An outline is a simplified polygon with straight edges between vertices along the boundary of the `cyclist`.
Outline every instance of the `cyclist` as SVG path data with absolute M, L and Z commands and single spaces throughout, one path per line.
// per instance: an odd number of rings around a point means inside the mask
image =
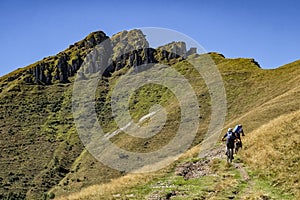
M 240 145 L 239 143 L 240 147 L 242 147 L 241 135 L 242 133 L 242 136 L 245 136 L 242 125 L 240 123 L 238 126 L 237 124 L 233 130 L 234 133 L 236 137 L 239 141 Z
M 234 148 L 234 143 L 236 138 L 235 134 L 233 132 L 232 128 L 229 128 L 227 132 L 225 134 L 222 139 L 222 141 L 224 141 L 226 137 L 226 156 L 228 151 L 230 149 L 232 149 L 232 153 Z M 233 160 L 233 157 L 232 158 Z

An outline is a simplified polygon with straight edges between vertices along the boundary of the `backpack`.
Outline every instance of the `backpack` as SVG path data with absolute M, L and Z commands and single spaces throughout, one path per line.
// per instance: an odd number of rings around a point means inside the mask
M 241 131 L 241 126 L 238 125 L 237 124 L 233 130 L 234 133 L 240 133 Z
M 227 140 L 230 142 L 234 142 L 235 138 L 235 136 L 233 132 L 227 132 Z

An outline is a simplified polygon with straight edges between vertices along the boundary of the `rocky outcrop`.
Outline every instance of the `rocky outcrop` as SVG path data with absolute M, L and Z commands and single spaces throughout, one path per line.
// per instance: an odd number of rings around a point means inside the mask
M 48 85 L 59 82 L 60 83 L 68 83 L 70 78 L 76 74 L 83 63 L 89 64 L 89 68 L 83 69 L 86 71 L 78 75 L 82 78 L 84 78 L 84 73 L 97 73 L 99 65 L 103 66 L 103 76 L 109 77 L 114 72 L 126 67 L 133 67 L 135 71 L 146 70 L 153 65 L 144 65 L 147 64 L 152 64 L 162 62 L 168 62 L 173 59 L 184 59 L 191 54 L 196 53 L 196 49 L 193 48 L 188 51 L 186 49 L 186 44 L 183 42 L 173 42 L 160 47 L 156 49 L 150 47 L 146 37 L 141 30 L 132 30 L 130 31 L 123 31 L 116 34 L 110 38 L 101 31 L 94 32 L 90 34 L 83 40 L 70 45 L 69 48 L 55 56 L 45 58 L 42 60 L 28 67 L 16 75 L 7 77 L 9 82 L 21 77 L 26 84 L 35 84 Z
M 36 64 L 28 70 L 27 70 L 23 79 L 25 83 L 30 84 L 39 84 L 48 85 L 56 82 L 65 83 L 69 83 L 69 77 L 74 76 L 82 64 L 87 54 L 96 46 L 102 42 L 108 39 L 104 32 L 98 31 L 99 32 L 94 32 L 89 35 L 83 40 L 74 44 L 69 46 L 69 48 L 55 56 L 46 58 Z
M 182 59 L 186 58 L 187 53 L 186 48 L 186 44 L 183 42 L 173 42 L 160 47 L 156 49 L 150 47 L 146 39 L 144 34 L 139 30 L 132 30 L 130 31 L 123 31 L 111 37 L 111 41 L 113 48 L 113 54 L 110 60 L 109 67 L 105 71 L 103 75 L 106 76 L 110 76 L 113 72 L 121 69 L 125 67 L 133 67 L 135 71 L 142 71 L 147 69 L 153 65 L 145 65 L 147 64 L 158 63 L 164 61 L 169 61 L 173 59 L 182 58 Z
M 160 47 L 158 47 L 158 50 L 161 54 L 161 58 L 164 59 L 170 60 L 176 58 L 183 57 L 181 58 L 186 58 L 186 46 L 185 42 L 173 42 L 171 43 L 170 43 Z
M 112 55 L 109 60 L 109 65 L 103 74 L 105 76 L 110 76 L 114 72 L 119 70 L 127 66 L 133 67 L 135 68 L 147 62 L 153 61 L 154 63 L 152 52 L 154 51 L 149 49 L 149 44 L 141 30 L 135 30 L 137 29 L 129 31 L 123 31 L 116 34 L 111 37 L 112 51 Z
M 113 51 L 114 53 L 112 57 L 112 60 L 117 60 L 122 56 L 127 54 L 133 51 L 134 50 L 138 50 L 142 49 L 149 48 L 149 44 L 141 30 L 133 29 L 135 30 L 127 31 L 123 31 L 116 34 L 111 37 L 111 42 L 113 47 Z
M 197 48 L 193 47 L 191 48 L 187 51 L 186 56 L 190 56 L 190 55 L 198 53 L 197 52 Z

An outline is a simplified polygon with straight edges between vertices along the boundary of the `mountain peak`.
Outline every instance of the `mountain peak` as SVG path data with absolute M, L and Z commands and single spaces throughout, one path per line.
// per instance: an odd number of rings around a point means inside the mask
M 37 84 L 48 85 L 53 83 L 58 82 L 64 83 L 69 82 L 68 77 L 73 76 L 80 67 L 84 59 L 89 52 L 97 45 L 109 38 L 103 31 L 96 31 L 91 33 L 82 40 L 71 45 L 68 48 L 54 56 L 47 57 L 42 60 L 32 64 L 24 68 L 18 69 L 7 75 L 0 78 L 5 81 L 10 82 L 16 80 L 22 81 L 27 84 Z

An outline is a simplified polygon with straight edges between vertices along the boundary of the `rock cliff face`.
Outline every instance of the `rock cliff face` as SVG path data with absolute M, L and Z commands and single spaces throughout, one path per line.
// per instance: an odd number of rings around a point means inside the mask
M 70 82 L 69 78 L 75 75 L 84 61 L 90 63 L 95 66 L 90 73 L 96 71 L 96 65 L 102 64 L 106 68 L 102 75 L 108 77 L 114 72 L 126 67 L 133 67 L 136 71 L 145 70 L 145 66 L 142 66 L 143 64 L 156 63 L 164 61 L 168 62 L 170 60 L 179 58 L 184 59 L 189 55 L 196 52 L 195 48 L 188 51 L 186 49 L 186 44 L 183 42 L 173 42 L 155 49 L 148 46 L 149 44 L 141 30 L 133 30 L 129 31 L 123 31 L 116 34 L 110 38 L 102 31 L 93 32 L 81 41 L 69 46 L 69 48 L 55 56 L 48 57 L 17 72 L 12 76 L 7 77 L 8 82 L 18 79 L 22 79 L 25 84 L 33 84 L 48 85 L 56 83 L 66 83 Z M 99 47 L 99 44 L 106 40 L 105 47 Z M 105 63 L 103 57 L 108 59 Z
M 108 38 L 103 31 L 97 31 L 99 32 L 94 32 L 89 35 L 83 40 L 74 44 L 69 46 L 69 48 L 55 56 L 46 58 L 30 67 L 25 73 L 24 82 L 28 84 L 39 84 L 48 85 L 56 82 L 65 83 L 69 82 L 68 78 L 73 76 L 78 70 L 83 62 L 83 61 L 86 56 L 94 47 L 102 42 Z
M 168 44 L 167 44 L 158 48 L 158 51 L 160 51 L 161 55 L 162 58 L 165 59 L 170 60 L 176 58 L 183 57 L 181 58 L 186 58 L 186 44 L 183 42 L 173 42 Z
M 187 55 L 186 44 L 183 42 L 173 42 L 155 49 L 150 47 L 148 42 L 144 34 L 139 30 L 133 30 L 128 32 L 124 31 L 112 36 L 111 41 L 113 48 L 113 54 L 110 60 L 109 66 L 105 72 L 103 76 L 108 76 L 115 71 L 116 71 L 125 67 L 133 67 L 137 71 L 144 70 L 152 66 L 145 64 L 158 63 L 164 61 L 168 61 L 179 58 L 185 59 Z

